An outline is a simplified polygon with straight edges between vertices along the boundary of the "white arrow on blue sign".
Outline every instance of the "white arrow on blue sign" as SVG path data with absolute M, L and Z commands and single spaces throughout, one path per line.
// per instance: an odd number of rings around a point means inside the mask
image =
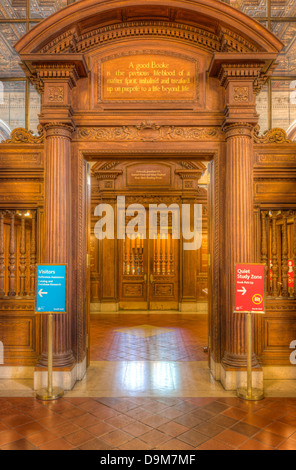
M 66 277 L 67 265 L 37 265 L 36 296 L 36 313 L 66 313 Z

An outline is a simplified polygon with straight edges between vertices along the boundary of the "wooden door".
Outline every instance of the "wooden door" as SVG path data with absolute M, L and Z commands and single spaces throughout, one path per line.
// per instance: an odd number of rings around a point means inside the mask
M 121 309 L 135 309 L 146 310 L 149 308 L 148 295 L 148 287 L 147 283 L 148 275 L 148 240 L 144 239 L 139 236 L 131 238 L 127 237 L 123 240 L 119 240 L 119 305 Z
M 150 286 L 149 304 L 150 310 L 163 310 L 178 309 L 179 291 L 179 246 L 180 240 L 173 239 L 170 230 L 166 238 L 158 233 L 157 238 L 150 240 L 149 278 Z
M 179 295 L 179 246 L 180 240 L 172 239 L 172 228 L 168 227 L 167 237 L 159 233 L 159 226 L 157 236 L 153 239 L 148 239 L 149 228 L 147 228 L 147 235 L 146 239 L 136 235 L 132 238 L 127 237 L 123 240 L 118 240 L 119 264 L 119 308 L 124 309 L 155 310 L 165 310 L 178 309 Z

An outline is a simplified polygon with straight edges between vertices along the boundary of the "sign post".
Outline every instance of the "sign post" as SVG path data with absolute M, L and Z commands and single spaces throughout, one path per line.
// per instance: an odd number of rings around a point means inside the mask
M 237 394 L 240 398 L 247 400 L 259 400 L 264 398 L 264 392 L 261 390 L 256 388 L 252 388 L 252 313 L 265 313 L 265 264 L 235 264 L 235 290 L 234 313 L 247 313 L 247 332 L 247 386 L 238 389 Z
M 48 387 L 40 390 L 36 392 L 36 397 L 41 400 L 45 401 L 49 401 L 61 398 L 64 394 L 64 390 L 59 387 L 53 387 L 52 373 L 53 365 L 53 314 L 59 314 L 66 313 L 66 297 L 67 265 L 37 265 L 36 296 L 36 313 L 44 314 L 48 314 Z

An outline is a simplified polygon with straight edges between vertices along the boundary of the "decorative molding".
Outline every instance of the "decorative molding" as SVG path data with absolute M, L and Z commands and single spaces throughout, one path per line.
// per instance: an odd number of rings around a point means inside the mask
M 52 87 L 48 87 L 48 101 L 51 102 L 64 102 L 64 87 L 62 86 L 50 86 Z
M 253 132 L 254 142 L 255 143 L 262 144 L 268 144 L 272 143 L 277 144 L 288 144 L 293 143 L 292 141 L 288 139 L 286 133 L 283 129 L 279 128 L 274 128 L 270 130 L 265 131 L 262 135 L 259 134 L 260 130 L 260 126 L 256 125 Z
M 249 101 L 249 87 L 234 87 L 233 92 L 233 99 L 235 102 L 244 103 Z
M 8 300 L 1 298 L 0 307 L 0 311 L 30 311 L 34 312 L 34 298 L 30 301 L 23 301 L 19 302 L 13 299 L 9 300 Z
M 149 121 L 145 121 L 138 125 L 114 127 L 99 127 L 95 128 L 83 127 L 77 129 L 76 137 L 74 137 L 74 140 L 96 141 L 140 141 L 138 142 L 148 141 L 152 142 L 157 141 L 198 141 L 219 140 L 223 140 L 223 133 L 219 127 L 210 127 L 206 128 L 196 127 L 184 127 L 166 126 L 158 125 Z
M 107 43 L 112 42 L 121 41 L 129 38 L 134 39 L 146 37 L 155 38 L 166 38 L 188 43 L 215 52 L 259 52 L 258 47 L 238 34 L 226 28 L 221 28 L 219 36 L 205 29 L 183 24 L 164 21 L 128 21 L 120 23 L 97 28 L 78 37 L 77 30 L 73 29 L 62 33 L 40 49 L 39 53 L 49 54 L 82 53 L 94 48 L 103 46 Z
M 27 143 L 38 144 L 42 144 L 44 141 L 44 130 L 43 126 L 39 125 L 38 125 L 37 129 L 38 131 L 38 135 L 34 135 L 32 131 L 29 131 L 23 128 L 17 128 L 12 131 L 10 139 L 1 142 L 0 144 L 22 144 Z

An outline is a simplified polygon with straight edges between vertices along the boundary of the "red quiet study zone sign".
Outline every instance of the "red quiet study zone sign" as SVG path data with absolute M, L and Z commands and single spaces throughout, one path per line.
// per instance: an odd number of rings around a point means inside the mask
M 265 278 L 265 265 L 255 264 L 235 264 L 235 301 L 234 308 L 235 312 L 249 312 L 264 313 Z

